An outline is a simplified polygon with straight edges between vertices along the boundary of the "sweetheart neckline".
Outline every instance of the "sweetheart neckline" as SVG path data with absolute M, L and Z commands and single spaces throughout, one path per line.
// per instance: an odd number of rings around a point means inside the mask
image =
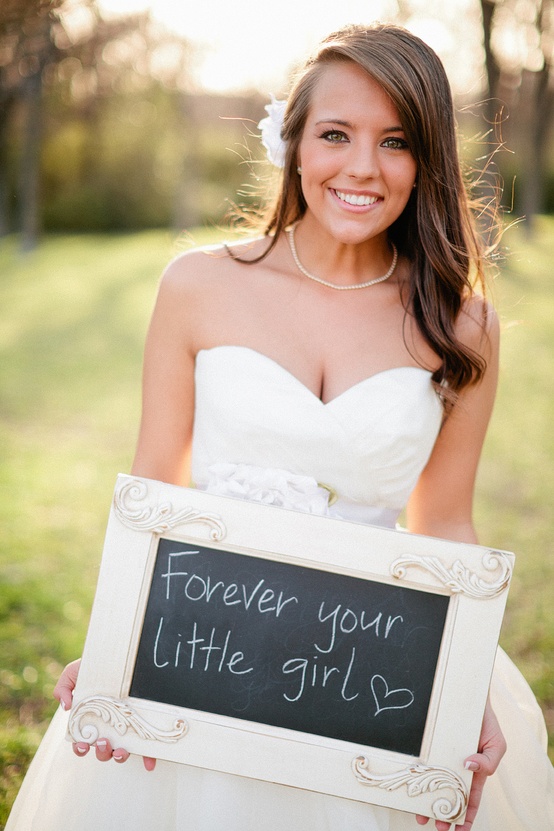
M 203 353 L 215 352 L 219 350 L 242 350 L 267 362 L 293 380 L 304 391 L 323 407 L 328 407 L 339 401 L 352 392 L 369 383 L 386 375 L 400 371 L 413 370 L 423 373 L 430 377 L 433 373 L 423 367 L 405 365 L 403 366 L 391 367 L 374 373 L 349 387 L 341 393 L 326 402 L 320 398 L 296 376 L 285 367 L 277 361 L 263 353 L 251 347 L 234 344 L 221 344 L 198 350 L 196 357 Z

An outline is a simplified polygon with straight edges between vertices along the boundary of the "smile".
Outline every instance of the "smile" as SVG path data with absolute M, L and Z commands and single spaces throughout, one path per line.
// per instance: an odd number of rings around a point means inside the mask
M 366 195 L 358 195 L 346 193 L 335 190 L 335 193 L 338 198 L 348 204 L 356 206 L 368 206 L 379 201 L 378 197 Z

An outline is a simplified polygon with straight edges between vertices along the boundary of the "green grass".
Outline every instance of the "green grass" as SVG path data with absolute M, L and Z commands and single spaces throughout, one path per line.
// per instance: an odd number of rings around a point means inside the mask
M 160 271 L 178 248 L 167 233 L 152 232 L 126 236 L 68 236 L 47 238 L 37 252 L 21 258 L 14 238 L 0 244 L 0 422 L 0 520 L 3 531 L 0 546 L 0 724 L 0 828 L 4 822 L 16 788 L 54 708 L 52 689 L 62 666 L 81 651 L 96 578 L 110 497 L 117 472 L 129 470 L 138 425 L 142 348 Z
M 138 426 L 143 340 L 163 264 L 181 247 L 164 231 L 121 236 L 63 236 L 46 238 L 38 252 L 22 257 L 13 238 L 0 243 L 0 518 L 3 532 L 0 542 L 0 764 L 0 828 L 4 822 L 21 778 L 53 711 L 52 690 L 62 664 L 80 654 L 92 600 L 108 509 L 116 473 L 129 470 Z M 501 642 L 532 684 L 554 735 L 554 575 L 552 506 L 554 502 L 554 401 L 551 365 L 554 355 L 554 287 L 550 271 L 554 256 L 554 219 L 542 219 L 532 246 L 516 230 L 509 231 L 504 241 L 514 250 L 493 289 L 504 327 L 500 390 L 480 472 L 476 502 L 476 520 L 482 543 L 515 551 L 518 559 Z M 205 243 L 210 235 L 198 232 L 194 240 Z
M 554 502 L 554 388 L 552 368 L 554 356 L 554 284 L 552 280 L 552 265 L 554 258 L 554 219 L 543 218 L 538 222 L 537 235 L 532 244 L 527 243 L 516 229 L 506 232 L 505 243 L 510 249 L 507 263 L 493 288 L 503 326 L 500 385 L 491 427 L 486 442 L 477 490 L 476 517 L 482 542 L 515 551 L 517 560 L 501 641 L 531 684 L 544 710 L 551 739 L 551 751 L 554 747 L 554 609 L 553 596 L 554 574 L 554 527 L 552 509 Z

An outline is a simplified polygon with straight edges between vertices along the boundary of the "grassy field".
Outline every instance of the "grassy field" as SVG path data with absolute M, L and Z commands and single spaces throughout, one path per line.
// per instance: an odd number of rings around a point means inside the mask
M 165 232 L 152 232 L 123 236 L 68 236 L 47 238 L 36 253 L 21 258 L 13 239 L 0 243 L 0 514 L 3 532 L 0 542 L 0 819 L 1 828 L 23 774 L 55 705 L 50 696 L 61 666 L 80 653 L 93 594 L 108 509 L 116 473 L 129 470 L 138 425 L 142 347 L 160 270 L 179 247 Z M 504 238 L 511 252 L 493 289 L 504 327 L 500 391 L 480 471 L 475 516 L 482 543 L 515 551 L 519 557 L 501 642 L 529 679 L 554 734 L 554 609 L 552 589 L 554 575 L 552 506 L 554 499 L 554 399 L 551 367 L 554 354 L 554 288 L 551 275 L 554 252 L 554 220 L 542 219 L 532 246 L 515 229 Z M 196 242 L 206 242 L 207 235 L 198 233 Z

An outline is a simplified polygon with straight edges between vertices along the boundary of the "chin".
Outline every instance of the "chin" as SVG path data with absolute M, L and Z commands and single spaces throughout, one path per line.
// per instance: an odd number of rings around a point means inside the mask
M 375 238 L 386 234 L 388 229 L 378 228 L 356 227 L 348 227 L 348 223 L 332 223 L 329 227 L 329 231 L 333 238 L 344 244 L 357 245 L 365 243 Z

